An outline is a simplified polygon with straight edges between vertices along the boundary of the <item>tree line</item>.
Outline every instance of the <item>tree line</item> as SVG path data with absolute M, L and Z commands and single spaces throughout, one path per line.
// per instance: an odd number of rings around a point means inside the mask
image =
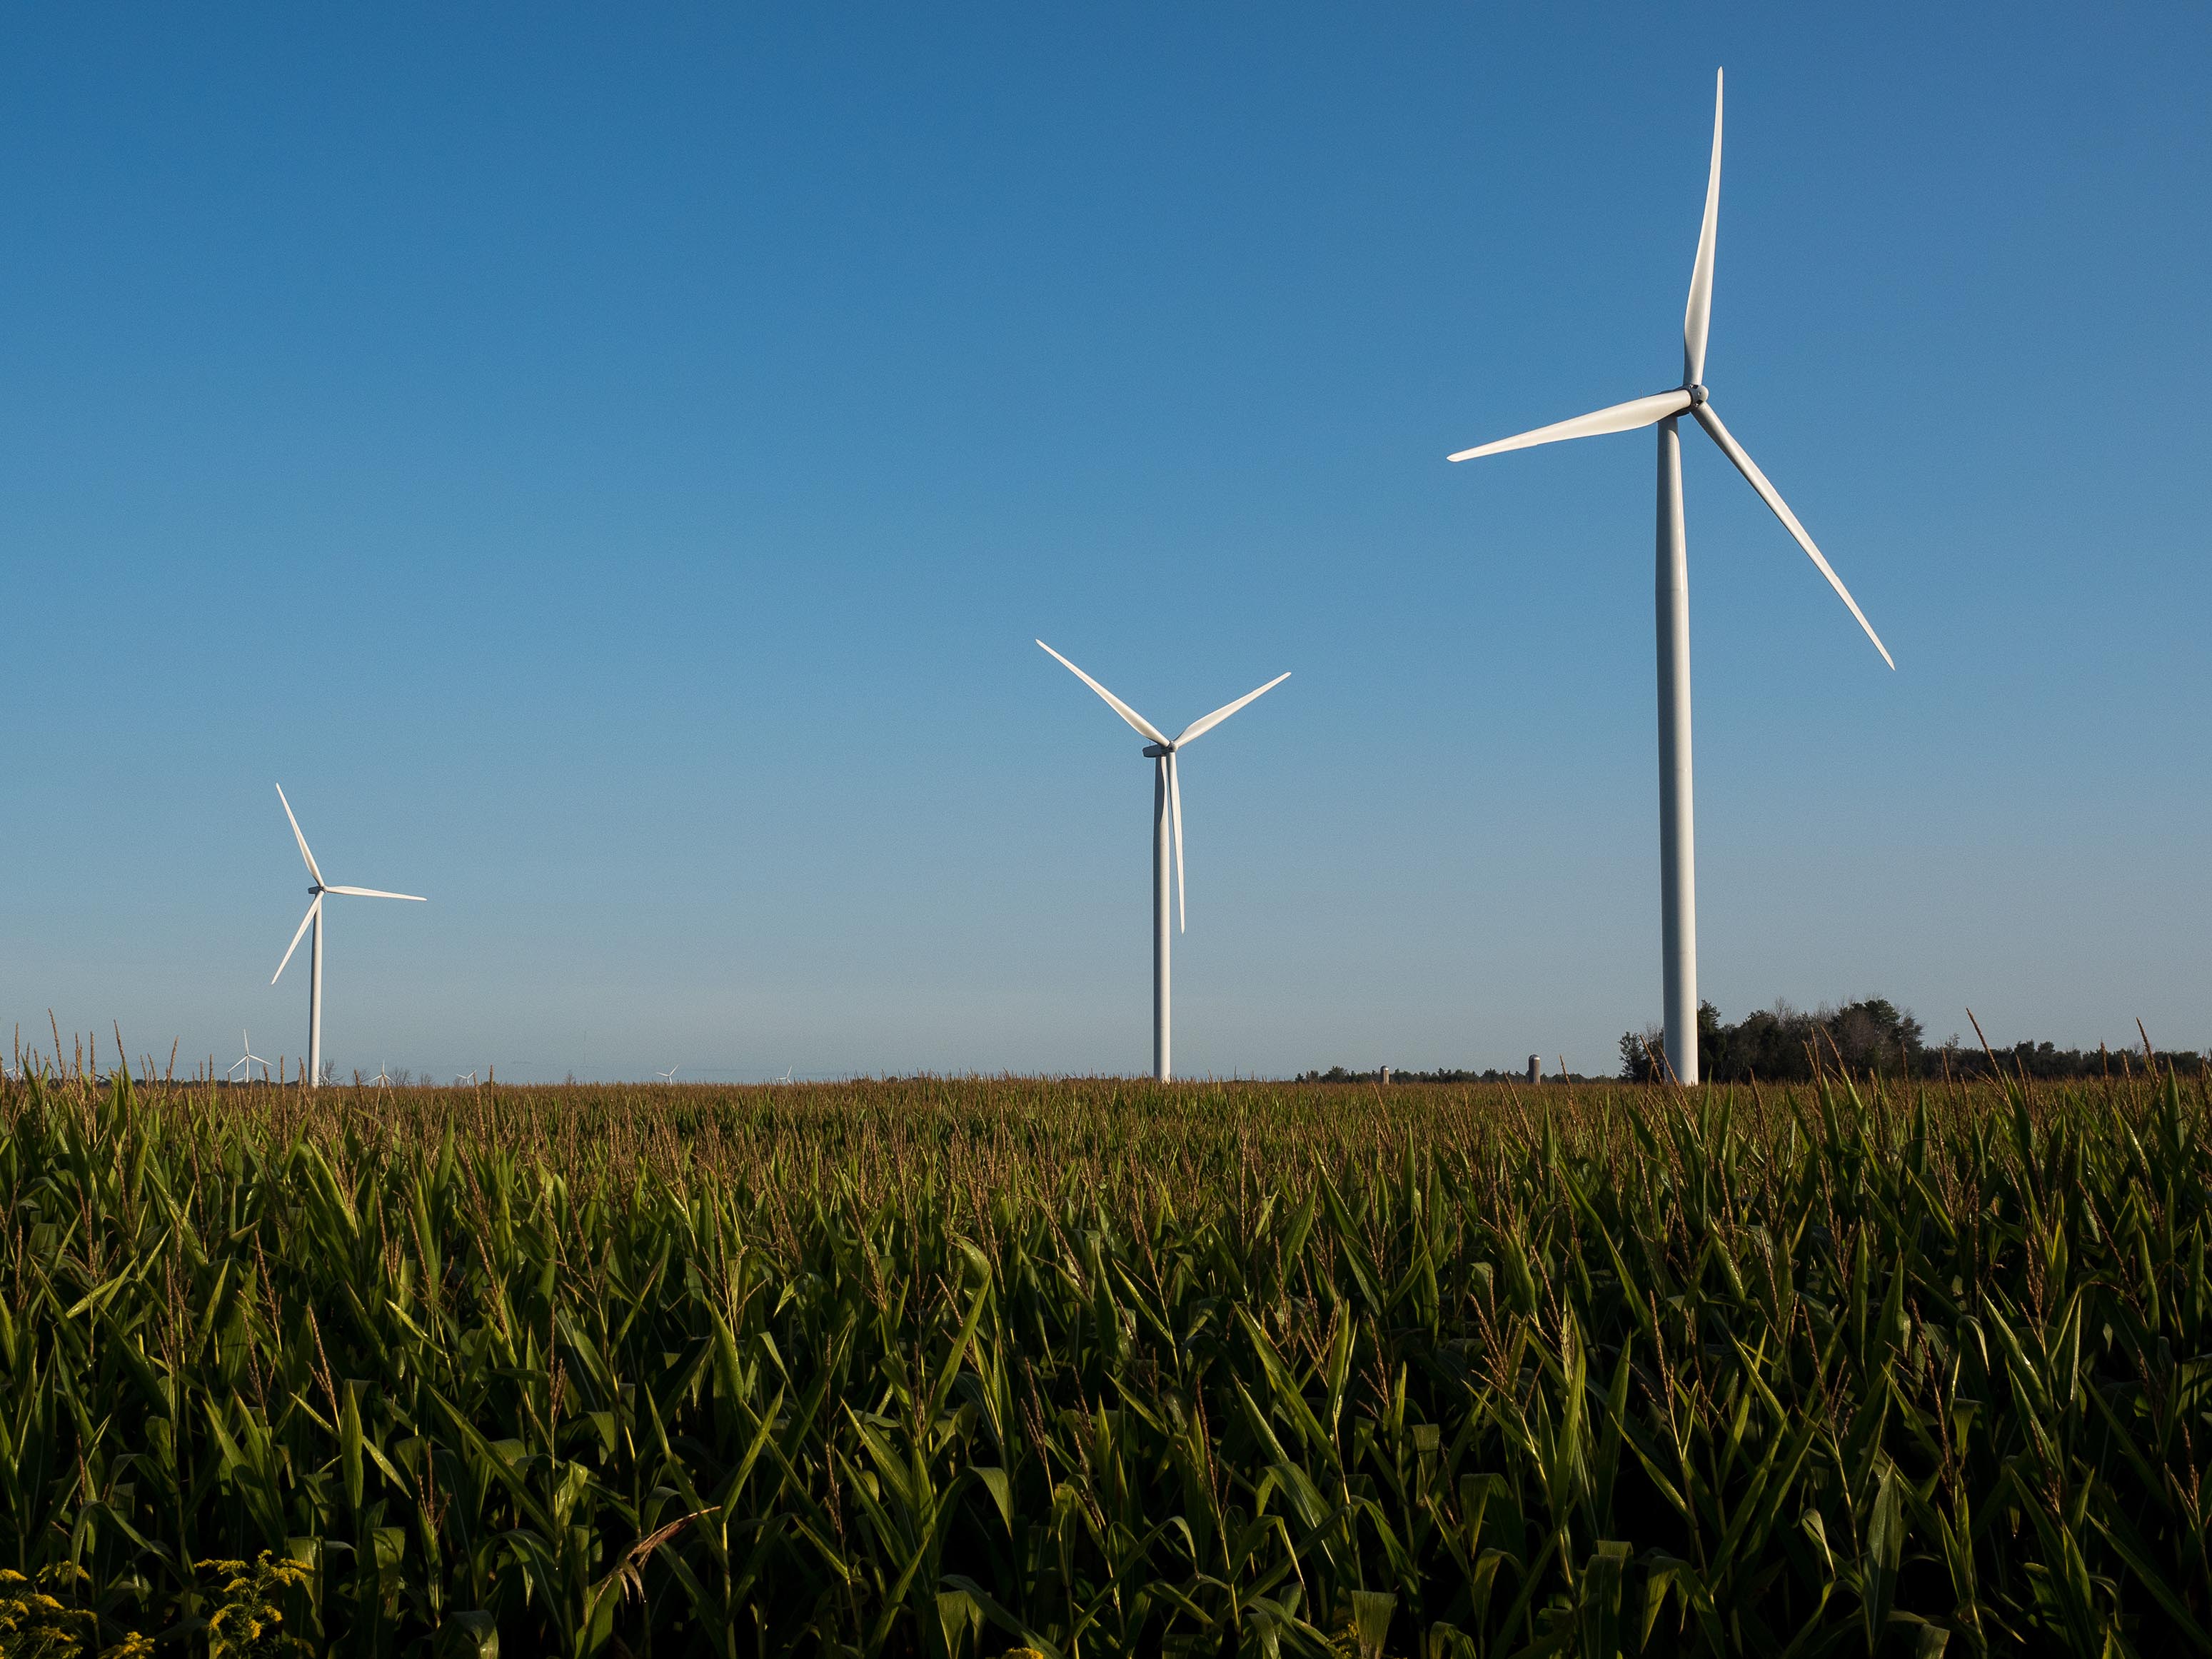
M 1527 1068 L 1474 1070 L 1445 1068 L 1426 1071 L 1409 1071 L 1394 1067 L 1381 1067 L 1354 1071 L 1338 1064 L 1325 1070 L 1314 1069 L 1297 1073 L 1292 1080 L 1300 1083 L 1386 1083 L 1459 1085 L 1528 1082 Z M 1539 1079 L 1543 1082 L 1583 1084 L 1607 1080 L 1576 1073 L 1544 1072 Z
M 2150 1060 L 2160 1069 L 2193 1076 L 2206 1066 L 2206 1056 L 2190 1050 L 2154 1051 L 2150 1046 L 2060 1049 L 2049 1041 L 2026 1040 L 1999 1048 L 1953 1034 L 1939 1044 L 1929 1044 L 1917 1016 L 1885 998 L 1870 997 L 1832 1006 L 1802 1011 L 1782 1000 L 1729 1024 L 1710 1000 L 1700 1004 L 1698 1032 L 1699 1074 L 1705 1082 L 1805 1082 L 1822 1073 L 1842 1072 L 1858 1076 L 1970 1079 L 2019 1077 L 2052 1080 L 2138 1074 Z M 1620 1041 L 1622 1079 L 1638 1082 L 1662 1081 L 1669 1073 L 1661 1027 L 1624 1032 Z
M 2060 1080 L 2140 1075 L 2148 1064 L 2189 1077 L 2205 1072 L 2209 1056 L 2191 1050 L 2154 1050 L 2148 1043 L 2121 1048 L 2060 1048 L 2050 1041 L 2023 1040 L 2004 1048 L 1985 1045 L 1978 1030 L 1969 1041 L 1954 1033 L 1938 1043 L 1929 1043 L 1915 1013 L 1877 995 L 1807 1011 L 1781 1000 L 1729 1024 L 1710 1000 L 1700 1004 L 1698 1039 L 1700 1078 L 1707 1083 L 1804 1083 L 1825 1073 L 1875 1078 Z M 1297 1083 L 1492 1084 L 1531 1081 L 1526 1068 L 1406 1070 L 1392 1067 L 1355 1069 L 1339 1065 L 1297 1073 Z M 1642 1085 L 1669 1078 L 1662 1029 L 1653 1025 L 1621 1034 L 1620 1079 Z M 1584 1084 L 1605 1079 L 1543 1068 L 1540 1082 Z

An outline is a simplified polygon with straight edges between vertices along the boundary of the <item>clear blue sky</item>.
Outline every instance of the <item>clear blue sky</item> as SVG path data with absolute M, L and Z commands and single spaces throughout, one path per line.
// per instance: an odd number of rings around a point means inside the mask
M 1895 652 L 1892 675 L 1760 504 L 1702 438 L 1687 439 L 1704 990 L 1724 1012 L 1887 993 L 1943 1036 L 1978 1012 L 1992 1037 L 2212 1043 L 2206 273 L 2212 265 L 2212 27 L 2203 8 L 299 8 L 19 9 L 0 58 L 0 562 L 8 605 L 0 1019 L 123 1030 L 133 1050 L 301 1052 L 305 978 L 267 983 L 306 896 L 271 782 L 283 782 L 331 880 L 429 894 L 427 907 L 333 901 L 326 1030 L 335 1066 L 744 1077 L 923 1068 L 1139 1071 L 1149 1060 L 1149 766 L 1112 714 L 1030 641 L 1040 634 L 1160 723 L 1178 725 L 1287 668 L 1295 678 L 1193 749 L 1185 764 L 1191 908 L 1176 970 L 1180 1068 L 1273 1075 L 1326 1064 L 1613 1066 L 1617 1034 L 1658 1016 L 1650 437 L 1639 433 L 1452 468 L 1447 451 L 1675 383 L 1717 64 L 1729 73 L 1711 384 L 1734 429 L 1792 501 Z

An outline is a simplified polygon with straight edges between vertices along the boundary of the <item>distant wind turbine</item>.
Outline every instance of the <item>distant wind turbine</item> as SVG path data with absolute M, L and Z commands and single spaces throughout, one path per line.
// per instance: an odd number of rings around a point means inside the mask
M 1715 118 L 1707 195 L 1684 322 L 1684 369 L 1681 386 L 1452 454 L 1454 462 L 1571 439 L 1658 427 L 1656 602 L 1658 678 L 1665 1059 L 1680 1083 L 1698 1082 L 1697 961 L 1687 575 L 1678 418 L 1686 412 L 1702 427 L 1795 538 L 1893 669 L 1895 664 L 1862 611 L 1792 511 L 1719 418 L 1703 381 L 1712 300 L 1722 153 L 1722 78 L 1717 71 Z
M 672 1067 L 665 1071 L 656 1072 L 655 1075 L 659 1076 L 665 1082 L 672 1085 L 677 1072 L 681 1067 Z
M 1290 677 L 1288 672 L 1192 723 L 1171 739 L 1097 681 L 1040 639 L 1036 642 L 1101 697 L 1131 727 L 1152 741 L 1140 752 L 1156 762 L 1153 839 L 1154 985 L 1154 1077 L 1164 1083 L 1171 1076 L 1170 1036 L 1170 940 L 1168 872 L 1171 836 L 1178 925 L 1187 926 L 1181 805 L 1176 757 L 1179 750 Z
M 310 1004 L 308 1061 L 305 1075 L 307 1087 L 319 1087 L 323 1076 L 321 1053 L 322 975 L 324 951 L 323 898 L 329 894 L 426 902 L 422 896 L 325 883 L 280 786 L 276 789 L 313 884 L 309 890 L 312 902 L 270 983 L 276 983 L 311 926 L 313 930 L 310 962 Z
M 246 1081 L 250 1083 L 252 1065 L 257 1063 L 263 1066 L 265 1079 L 267 1073 L 267 1061 L 251 1051 L 250 1038 L 242 1028 L 242 1046 L 245 1051 L 240 1059 L 229 1068 L 231 1081 L 238 1081 L 238 1073 L 242 1067 L 246 1072 Z

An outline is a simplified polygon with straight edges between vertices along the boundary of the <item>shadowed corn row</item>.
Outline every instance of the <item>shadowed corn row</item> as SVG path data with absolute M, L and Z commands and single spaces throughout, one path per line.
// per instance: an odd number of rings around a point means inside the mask
M 299 1092 L 0 1084 L 0 1565 L 18 1588 L 60 1584 L 112 1644 L 143 1632 L 169 1651 L 273 1651 L 279 1638 L 337 1654 L 1341 1655 L 2212 1653 L 2203 1467 L 2212 1440 L 2205 1093 L 2166 1078 L 2069 1090 L 1743 1092 L 1316 1088 L 941 1080 L 813 1088 Z

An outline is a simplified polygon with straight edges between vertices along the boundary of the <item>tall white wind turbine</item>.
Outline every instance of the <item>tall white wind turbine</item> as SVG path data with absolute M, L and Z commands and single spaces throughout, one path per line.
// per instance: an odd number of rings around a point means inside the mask
M 310 963 L 307 1087 L 318 1087 L 321 1080 L 322 975 L 324 951 L 323 907 L 326 894 L 426 902 L 422 896 L 325 883 L 280 786 L 276 790 L 312 880 L 310 905 L 270 982 L 275 985 L 311 926 L 313 930 Z
M 1171 836 L 1178 925 L 1187 925 L 1183 877 L 1182 830 L 1176 755 L 1180 750 L 1289 678 L 1288 672 L 1194 722 L 1170 739 L 1099 683 L 1041 640 L 1036 642 L 1089 686 L 1131 727 L 1151 741 L 1140 752 L 1155 762 L 1153 847 L 1154 988 L 1154 1077 L 1162 1083 L 1170 1078 L 1170 939 L 1168 870 Z
M 242 1027 L 242 1044 L 244 1051 L 240 1059 L 229 1068 L 228 1076 L 231 1082 L 238 1082 L 240 1070 L 244 1070 L 246 1081 L 251 1083 L 251 1070 L 253 1064 L 260 1064 L 264 1070 L 265 1081 L 267 1074 L 267 1065 L 265 1060 L 252 1052 L 249 1037 Z
M 1894 662 L 1852 597 L 1781 495 L 1721 421 L 1703 382 L 1712 301 L 1722 151 L 1722 80 L 1717 71 L 1715 118 L 1707 194 L 1684 323 L 1684 371 L 1681 386 L 1452 454 L 1454 462 L 1571 439 L 1658 427 L 1656 593 L 1666 1060 L 1680 1081 L 1691 1085 L 1699 1080 L 1696 1037 L 1698 1007 L 1687 576 L 1678 418 L 1688 412 L 1738 470 L 1804 550 L 1893 670 Z

